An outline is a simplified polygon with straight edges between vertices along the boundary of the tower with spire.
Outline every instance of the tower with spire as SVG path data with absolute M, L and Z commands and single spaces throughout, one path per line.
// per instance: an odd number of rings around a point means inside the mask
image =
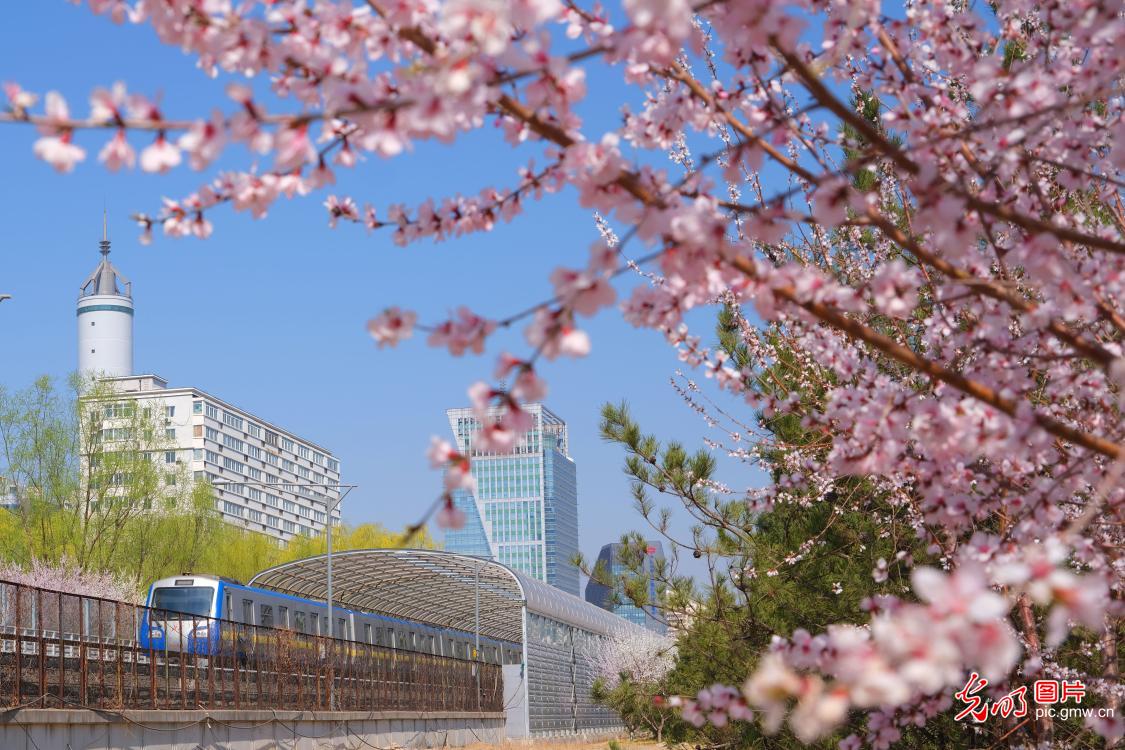
M 78 343 L 78 369 L 81 374 L 115 377 L 133 375 L 133 328 L 134 308 L 130 282 L 109 261 L 110 248 L 105 215 L 103 211 L 103 237 L 100 243 L 101 262 L 81 287 L 77 305 Z

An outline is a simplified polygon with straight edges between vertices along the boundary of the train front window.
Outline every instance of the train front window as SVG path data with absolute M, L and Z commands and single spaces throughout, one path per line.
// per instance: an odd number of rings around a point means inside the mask
M 211 616 L 215 592 L 215 588 L 209 587 L 193 586 L 189 587 L 181 586 L 179 587 L 164 587 L 156 588 L 153 593 L 151 608 L 155 610 L 160 610 L 202 617 Z

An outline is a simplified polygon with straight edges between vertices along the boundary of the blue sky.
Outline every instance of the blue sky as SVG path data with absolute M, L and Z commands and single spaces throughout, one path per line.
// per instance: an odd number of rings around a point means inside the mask
M 0 385 L 22 388 L 39 374 L 65 375 L 76 365 L 74 304 L 79 285 L 96 264 L 103 203 L 108 210 L 114 262 L 132 281 L 136 306 L 135 355 L 137 371 L 158 373 L 174 385 L 199 387 L 331 449 L 341 459 L 345 480 L 359 485 L 345 504 L 345 520 L 400 527 L 417 519 L 439 491 L 440 476 L 428 468 L 424 454 L 430 435 L 449 436 L 444 408 L 466 404 L 465 387 L 491 373 L 496 352 L 527 352 L 519 330 L 496 335 L 486 356 L 453 358 L 416 338 L 395 350 L 377 350 L 364 331 L 364 321 L 390 303 L 417 309 L 424 321 L 440 320 L 459 304 L 498 318 L 550 297 L 547 275 L 557 265 L 579 266 L 597 235 L 590 212 L 579 207 L 572 191 L 531 204 L 513 225 L 445 243 L 395 247 L 388 234 L 368 235 L 358 227 L 328 230 L 322 194 L 279 204 L 264 221 L 220 208 L 214 215 L 215 235 L 206 242 L 157 238 L 151 247 L 140 246 L 129 213 L 157 210 L 161 196 L 182 197 L 214 175 L 184 168 L 163 176 L 106 172 L 95 160 L 105 135 L 81 136 L 88 158 L 72 175 L 61 176 L 31 155 L 32 129 L 0 126 L 0 243 L 0 292 L 15 296 L 0 307 Z M 701 418 L 683 404 L 667 383 L 680 362 L 656 332 L 634 330 L 613 310 L 588 323 L 594 351 L 584 361 L 544 363 L 551 390 L 546 403 L 570 424 L 571 448 L 578 467 L 581 550 L 592 559 L 601 545 L 644 523 L 633 509 L 619 449 L 602 443 L 596 434 L 600 404 L 627 399 L 645 428 L 695 447 L 708 431 Z M 33 91 L 59 90 L 70 102 L 72 114 L 86 115 L 90 90 L 123 79 L 133 91 L 164 94 L 166 117 L 196 116 L 217 106 L 229 110 L 221 80 L 209 80 L 183 53 L 159 44 L 149 27 L 119 26 L 61 0 L 22 4 L 13 21 L 0 26 L 0 80 L 14 80 Z M 396 160 L 370 160 L 341 178 L 336 190 L 384 207 L 516 182 L 516 171 L 534 152 L 512 150 L 491 125 L 448 146 L 425 144 Z M 618 123 L 623 89 L 591 80 L 591 96 L 581 113 L 601 130 Z M 719 476 L 736 487 L 760 480 L 743 467 L 726 465 Z M 246 167 L 251 163 L 235 152 L 218 167 Z M 709 313 L 695 318 L 700 333 L 710 334 Z

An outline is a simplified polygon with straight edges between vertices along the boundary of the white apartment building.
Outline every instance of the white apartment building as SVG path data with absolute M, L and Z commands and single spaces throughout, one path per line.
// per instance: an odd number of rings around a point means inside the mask
M 79 371 L 112 385 L 123 400 L 134 400 L 140 408 L 164 410 L 165 441 L 172 446 L 154 459 L 170 464 L 187 464 L 194 480 L 209 479 L 215 489 L 215 505 L 225 521 L 287 541 L 298 535 L 317 535 L 325 529 L 330 512 L 334 524 L 340 523 L 340 462 L 324 448 L 194 387 L 169 388 L 165 380 L 155 375 L 133 375 L 133 320 L 135 310 L 131 285 L 109 261 L 109 244 L 103 225 L 102 260 L 83 285 L 77 302 Z M 114 430 L 112 419 L 104 424 L 107 430 Z
M 189 387 L 169 388 L 165 380 L 152 374 L 103 378 L 122 398 L 136 402 L 138 407 L 163 409 L 165 438 L 173 446 L 156 459 L 171 464 L 186 464 L 195 480 L 209 480 L 214 487 L 216 508 L 226 521 L 286 541 L 299 534 L 314 535 L 324 531 L 330 507 L 334 524 L 339 524 L 339 462 L 328 450 L 201 390 Z

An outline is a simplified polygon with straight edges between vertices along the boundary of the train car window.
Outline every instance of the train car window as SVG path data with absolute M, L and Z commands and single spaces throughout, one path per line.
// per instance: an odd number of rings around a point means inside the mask
M 329 634 L 329 622 L 327 616 L 322 616 L 320 619 L 320 624 L 319 635 L 324 636 Z
M 215 590 L 211 587 L 197 586 L 158 587 L 153 590 L 151 608 L 164 613 L 178 613 L 182 615 L 205 617 L 211 615 L 214 599 Z
M 381 627 L 376 627 L 376 644 L 382 646 L 387 645 L 384 641 L 384 629 Z
M 260 607 L 260 620 L 259 624 L 263 627 L 273 627 L 274 622 L 273 615 L 273 609 L 271 605 L 261 604 Z
M 372 635 L 372 625 L 369 623 L 364 623 L 364 642 L 369 644 L 373 644 Z
M 288 629 L 289 625 L 288 616 L 288 608 L 284 606 L 278 606 L 278 627 L 284 628 Z
M 233 614 L 231 594 L 227 592 L 224 597 L 225 601 L 225 606 L 224 610 L 226 619 L 231 620 L 233 619 Z
M 246 624 L 253 624 L 253 601 L 249 599 L 242 599 L 242 622 Z
M 338 618 L 336 624 L 336 632 L 335 637 L 340 638 L 346 638 L 346 622 L 345 618 Z
M 297 632 L 304 633 L 305 631 L 305 612 L 301 611 L 294 611 L 294 628 Z

